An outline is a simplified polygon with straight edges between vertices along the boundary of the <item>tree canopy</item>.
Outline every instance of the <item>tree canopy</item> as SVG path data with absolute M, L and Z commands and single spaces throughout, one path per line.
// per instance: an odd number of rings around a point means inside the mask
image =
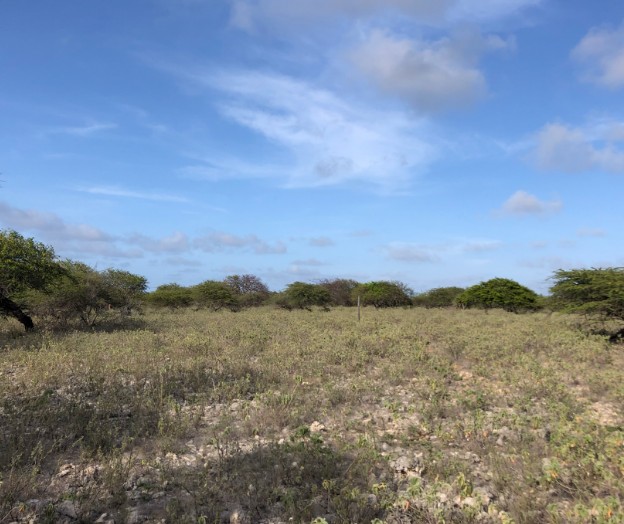
M 408 295 L 409 289 L 401 283 L 384 281 L 376 281 L 358 285 L 351 294 L 357 302 L 357 296 L 360 296 L 362 305 L 372 305 L 377 308 L 392 307 L 408 306 L 412 304 L 410 296 Z
M 428 308 L 440 308 L 453 306 L 458 296 L 466 290 L 464 288 L 456 287 L 443 287 L 441 288 L 435 288 L 417 295 L 412 299 L 415 306 L 420 306 Z
M 550 290 L 552 295 L 552 300 L 555 306 L 567 311 L 594 314 L 606 319 L 624 320 L 624 268 L 615 268 L 595 269 L 585 269 L 557 270 L 553 276 L 554 283 Z
M 34 327 L 32 319 L 24 310 L 23 306 L 20 302 L 20 295 L 30 290 L 43 290 L 65 271 L 59 264 L 52 248 L 30 238 L 26 238 L 15 231 L 3 230 L 0 234 L 0 313 L 15 317 L 28 330 Z
M 534 310 L 539 309 L 540 305 L 539 296 L 532 290 L 512 280 L 503 278 L 495 278 L 470 287 L 463 292 L 456 298 L 457 304 L 463 307 L 472 308 L 472 307 L 484 309 L 500 308 L 512 312 L 517 312 Z

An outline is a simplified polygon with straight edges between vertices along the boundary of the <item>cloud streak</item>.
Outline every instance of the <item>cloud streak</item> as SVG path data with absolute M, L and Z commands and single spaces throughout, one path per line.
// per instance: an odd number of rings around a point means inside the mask
M 110 196 L 155 201 L 163 201 L 170 202 L 187 203 L 188 199 L 182 197 L 160 193 L 156 193 L 141 191 L 135 191 L 113 186 L 95 186 L 87 188 L 81 188 L 77 191 L 97 195 Z
M 489 239 L 466 239 L 437 244 L 424 244 L 404 242 L 392 242 L 382 248 L 387 258 L 401 262 L 416 263 L 426 263 L 437 262 L 449 257 L 494 250 L 499 248 L 502 244 L 498 241 Z

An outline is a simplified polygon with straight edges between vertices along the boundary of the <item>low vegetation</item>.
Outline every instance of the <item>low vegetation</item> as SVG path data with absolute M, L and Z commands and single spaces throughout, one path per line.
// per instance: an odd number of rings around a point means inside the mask
M 110 331 L 105 324 L 59 332 L 42 328 L 27 333 L 14 318 L 0 322 L 0 522 L 163 522 L 419 522 L 622 522 L 624 487 L 624 352 L 621 345 L 579 329 L 576 316 L 545 313 L 519 315 L 498 310 L 364 308 L 360 323 L 353 308 L 336 308 L 329 312 L 260 307 L 238 311 L 148 309 Z

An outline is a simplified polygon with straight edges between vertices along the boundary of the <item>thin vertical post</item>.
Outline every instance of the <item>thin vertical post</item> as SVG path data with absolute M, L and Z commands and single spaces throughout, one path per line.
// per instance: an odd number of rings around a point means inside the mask
M 361 320 L 361 312 L 360 301 L 360 297 L 359 294 L 357 299 L 358 317 L 358 322 L 362 321 Z

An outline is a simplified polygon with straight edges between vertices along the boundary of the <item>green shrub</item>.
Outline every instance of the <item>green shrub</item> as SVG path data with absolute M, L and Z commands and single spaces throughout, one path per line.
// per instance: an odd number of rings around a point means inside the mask
M 317 306 L 325 308 L 331 303 L 331 297 L 329 291 L 320 285 L 300 282 L 295 282 L 288 285 L 285 291 L 278 297 L 277 302 L 279 306 L 289 309 L 293 308 L 298 309 L 309 309 L 313 306 Z
M 237 311 L 241 308 L 232 288 L 223 282 L 207 280 L 197 285 L 192 288 L 193 296 L 195 304 L 199 307 L 205 307 L 210 309 L 216 311 L 226 308 L 232 311 Z
M 471 287 L 467 289 L 457 297 L 456 301 L 459 306 L 469 308 L 478 308 L 485 309 L 500 308 L 512 312 L 536 310 L 540 308 L 540 300 L 538 295 L 533 291 L 512 280 L 503 278 L 495 278 Z
M 375 282 L 371 282 L 358 285 L 351 294 L 356 302 L 359 295 L 362 305 L 372 305 L 378 308 L 408 306 L 412 304 L 410 297 L 406 291 L 405 287 L 398 283 L 385 281 L 379 281 Z
M 181 286 L 174 283 L 159 286 L 156 290 L 147 295 L 147 299 L 150 304 L 156 307 L 167 308 L 174 310 L 180 308 L 192 306 L 193 300 L 193 293 L 190 288 Z
M 464 288 L 456 287 L 444 287 L 440 288 L 435 288 L 415 296 L 412 300 L 414 305 L 429 308 L 437 308 L 450 307 L 455 305 L 455 301 L 458 296 L 466 290 Z

